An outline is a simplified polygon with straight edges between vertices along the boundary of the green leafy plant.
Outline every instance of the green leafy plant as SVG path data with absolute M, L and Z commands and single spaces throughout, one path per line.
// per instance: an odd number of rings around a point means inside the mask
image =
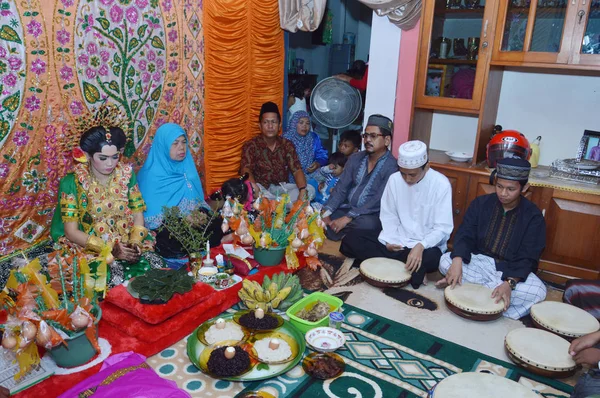
M 157 269 L 151 269 L 141 276 L 136 277 L 131 283 L 131 287 L 139 296 L 140 300 L 150 302 L 165 303 L 169 301 L 175 293 L 183 294 L 191 290 L 194 283 L 194 279 L 188 275 L 184 269 L 179 270 Z
M 194 210 L 189 215 L 184 216 L 178 207 L 163 207 L 163 221 L 159 231 L 164 228 L 169 231 L 171 238 L 175 238 L 189 255 L 202 252 L 206 248 L 206 243 L 209 239 L 212 232 L 208 230 L 217 214 L 209 210 L 208 212 L 198 209 Z

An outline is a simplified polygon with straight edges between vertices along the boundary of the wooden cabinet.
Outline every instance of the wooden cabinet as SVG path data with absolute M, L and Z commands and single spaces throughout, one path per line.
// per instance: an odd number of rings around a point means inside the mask
M 487 0 L 472 8 L 452 8 L 453 1 L 438 0 L 423 2 L 423 12 L 421 21 L 421 37 L 418 61 L 415 104 L 423 108 L 442 109 L 449 108 L 475 112 L 480 109 L 487 69 L 491 56 L 491 48 L 495 23 L 495 14 L 496 0 Z M 457 80 L 453 82 L 453 76 L 457 76 Z
M 600 233 L 600 195 L 574 193 L 557 189 L 541 187 L 530 187 L 525 196 L 539 207 L 545 217 L 547 234 L 546 243 L 546 248 L 541 257 L 539 269 L 549 273 L 579 278 L 592 279 L 600 279 Z M 476 197 L 496 192 L 494 186 L 489 184 L 489 176 L 474 168 L 461 170 L 449 166 L 432 163 L 432 167 L 448 177 L 453 187 L 453 196 L 454 224 L 455 231 L 459 226 L 469 205 Z
M 600 275 L 600 195 L 579 194 L 555 189 L 548 189 L 547 198 L 544 203 L 537 203 L 545 214 L 547 229 L 547 235 L 546 248 L 543 254 L 541 268 L 557 273 L 575 276 L 580 278 L 597 279 Z
M 527 64 L 542 64 L 558 66 L 600 65 L 600 6 L 600 2 L 589 0 L 541 0 L 537 1 L 521 0 L 499 0 L 498 19 L 493 48 L 492 63 L 512 65 Z

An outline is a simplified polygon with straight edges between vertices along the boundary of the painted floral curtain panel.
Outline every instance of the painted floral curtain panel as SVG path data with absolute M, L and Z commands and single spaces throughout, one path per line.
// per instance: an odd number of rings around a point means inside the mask
M 166 122 L 181 123 L 188 133 L 192 150 L 199 170 L 204 172 L 204 128 L 203 124 L 204 74 L 203 0 L 0 0 L 0 257 L 33 244 L 47 237 L 47 230 L 54 210 L 59 179 L 69 170 L 72 164 L 70 151 L 79 138 L 73 128 L 76 117 L 106 102 L 118 104 L 128 115 L 133 131 L 125 154 L 138 166 L 142 164 L 157 127 Z

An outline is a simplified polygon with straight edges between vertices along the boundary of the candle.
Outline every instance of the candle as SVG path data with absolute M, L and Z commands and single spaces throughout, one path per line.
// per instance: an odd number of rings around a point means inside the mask
M 260 308 L 257 308 L 255 311 L 255 318 L 258 319 L 262 319 L 264 316 L 264 310 Z
M 219 318 L 216 322 L 216 328 L 219 329 L 224 329 L 226 325 L 224 320 L 221 318 Z
M 273 350 L 277 350 L 279 348 L 280 344 L 279 340 L 275 338 L 274 338 L 270 340 L 269 344 L 269 348 Z
M 216 260 L 218 266 L 224 266 L 225 264 L 224 258 L 222 254 L 219 254 L 215 256 L 215 260 Z
M 208 260 L 212 259 L 210 257 L 210 243 L 211 242 L 207 241 L 206 246 L 207 260 Z
M 235 348 L 230 346 L 231 347 L 227 347 L 224 354 L 227 359 L 231 359 L 235 357 L 236 352 Z

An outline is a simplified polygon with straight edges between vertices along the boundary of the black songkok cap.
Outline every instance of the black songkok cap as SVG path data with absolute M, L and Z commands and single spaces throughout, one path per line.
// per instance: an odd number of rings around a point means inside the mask
M 529 177 L 531 166 L 530 162 L 524 159 L 518 158 L 505 158 L 497 161 L 496 170 L 497 174 L 497 178 L 509 180 L 522 181 L 527 181 Z
M 268 113 L 275 113 L 277 114 L 280 121 L 281 121 L 281 116 L 279 110 L 278 105 L 273 102 L 265 102 L 261 107 L 259 118 L 259 122 L 262 118 L 263 114 Z
M 370 116 L 367 123 L 367 126 L 375 126 L 379 127 L 381 131 L 384 136 L 391 136 L 393 129 L 393 122 L 388 118 L 384 116 L 379 114 L 375 114 Z

